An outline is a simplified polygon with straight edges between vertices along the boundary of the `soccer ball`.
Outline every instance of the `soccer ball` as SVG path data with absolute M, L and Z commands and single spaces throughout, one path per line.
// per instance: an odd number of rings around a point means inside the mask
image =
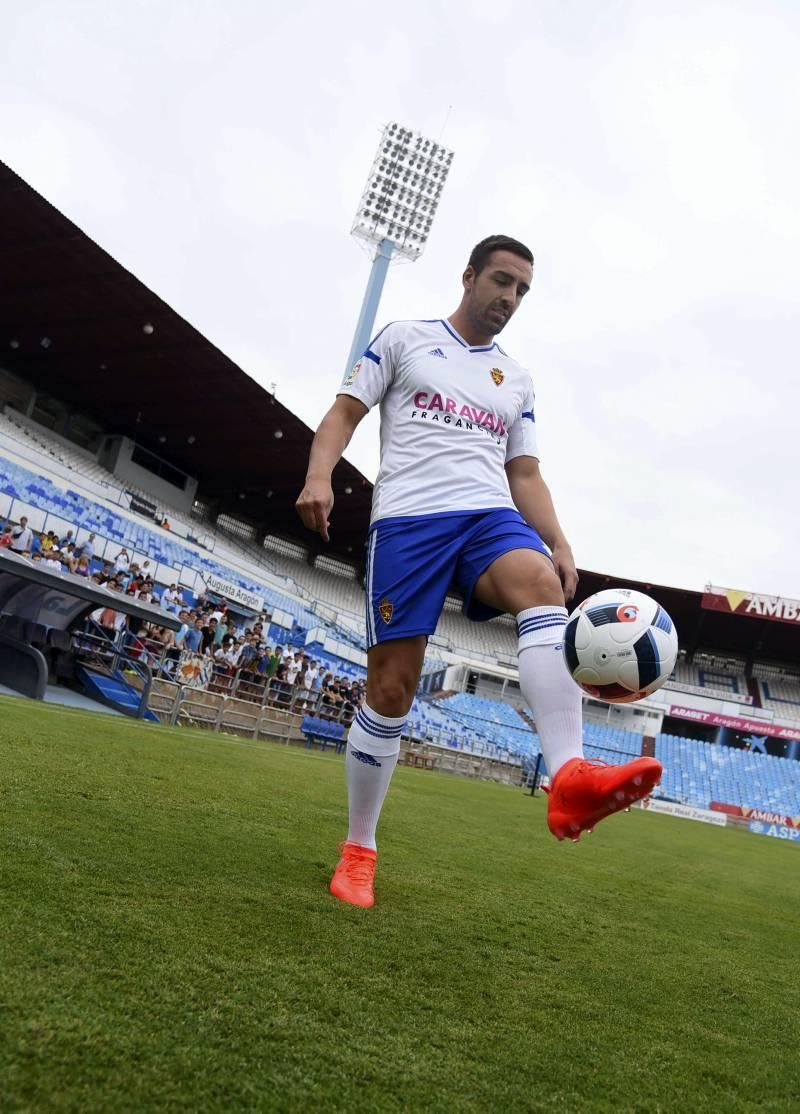
M 678 649 L 678 640 L 674 624 L 665 610 L 646 594 L 629 589 L 608 589 L 597 593 L 585 600 L 570 616 L 565 631 L 563 650 L 566 665 L 574 680 L 587 694 L 614 703 L 625 703 L 642 699 L 662 686 L 674 670 Z

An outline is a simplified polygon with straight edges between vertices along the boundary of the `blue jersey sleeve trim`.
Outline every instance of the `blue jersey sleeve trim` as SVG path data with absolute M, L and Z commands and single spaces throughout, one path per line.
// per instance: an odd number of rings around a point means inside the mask
M 521 417 L 526 418 L 534 422 L 535 422 L 535 417 L 533 411 L 525 411 L 527 412 L 522 412 Z
M 365 358 L 369 359 L 379 365 L 382 359 L 375 353 L 368 349 L 364 354 Z

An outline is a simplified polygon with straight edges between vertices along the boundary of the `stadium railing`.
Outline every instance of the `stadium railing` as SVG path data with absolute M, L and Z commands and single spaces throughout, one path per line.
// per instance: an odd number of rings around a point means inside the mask
M 153 672 L 145 662 L 131 655 L 126 647 L 123 633 L 113 639 L 99 624 L 88 618 L 81 629 L 74 637 L 72 647 L 76 662 L 88 673 L 107 677 L 118 680 L 141 694 L 135 715 L 141 719 L 147 710 L 153 679 Z M 137 683 L 131 684 L 135 678 Z

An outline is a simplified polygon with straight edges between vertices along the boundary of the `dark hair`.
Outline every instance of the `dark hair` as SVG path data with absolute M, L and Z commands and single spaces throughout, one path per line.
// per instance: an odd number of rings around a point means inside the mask
M 534 257 L 529 248 L 516 239 L 500 234 L 487 237 L 476 245 L 471 252 L 468 263 L 477 275 L 485 268 L 493 251 L 503 250 L 508 251 L 521 257 L 534 266 Z

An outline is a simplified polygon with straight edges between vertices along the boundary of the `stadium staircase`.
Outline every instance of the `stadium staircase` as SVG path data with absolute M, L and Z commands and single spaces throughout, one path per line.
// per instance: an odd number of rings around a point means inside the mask
M 103 673 L 80 666 L 76 671 L 76 679 L 87 696 L 128 716 L 144 719 L 151 722 L 159 722 L 158 717 L 148 709 L 144 709 L 140 718 L 139 711 L 142 693 L 134 687 L 119 673 Z

